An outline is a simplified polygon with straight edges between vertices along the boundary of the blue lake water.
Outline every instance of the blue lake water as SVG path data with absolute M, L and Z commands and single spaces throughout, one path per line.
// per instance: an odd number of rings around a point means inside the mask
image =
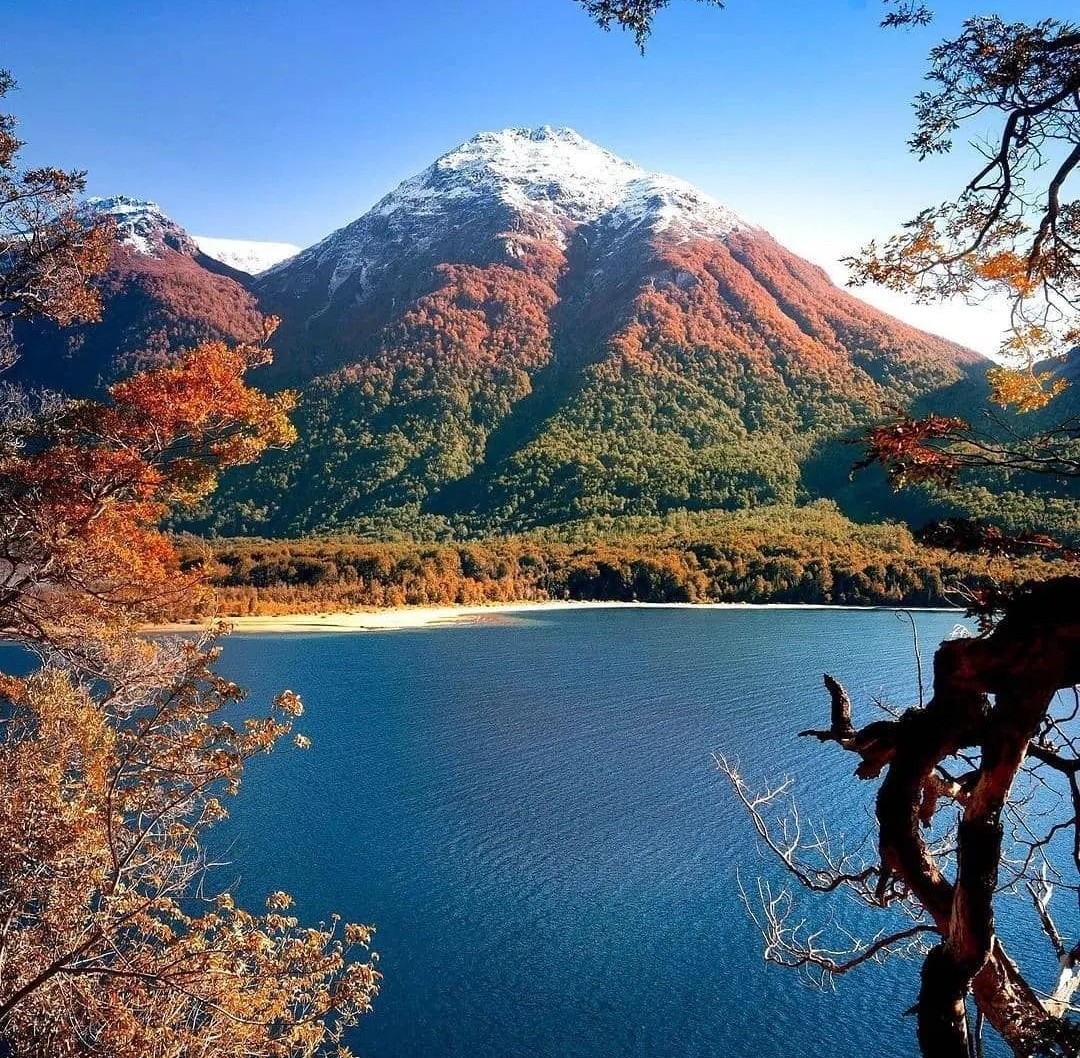
M 232 637 L 226 641 L 221 669 L 252 688 L 251 709 L 285 686 L 299 691 L 308 706 L 300 728 L 314 740 L 310 750 L 281 749 L 251 764 L 229 820 L 213 839 L 236 865 L 238 896 L 255 906 L 274 888 L 294 893 L 302 916 L 317 919 L 331 913 L 374 924 L 384 983 L 374 1011 L 351 1036 L 350 1047 L 366 1058 L 521 1056 L 551 1058 L 751 1055 L 757 1058 L 914 1054 L 914 1025 L 900 1014 L 914 1001 L 914 966 L 897 961 L 839 980 L 835 994 L 812 990 L 793 973 L 762 964 L 759 938 L 738 901 L 736 870 L 749 882 L 772 865 L 755 851 L 748 821 L 714 766 L 714 749 L 734 755 L 752 779 L 794 774 L 804 810 L 867 830 L 874 785 L 854 782 L 849 755 L 794 734 L 826 721 L 828 702 L 820 677 L 827 670 L 846 682 L 861 719 L 871 718 L 874 695 L 903 706 L 918 700 L 910 629 L 888 611 L 655 609 L 555 610 L 524 618 L 402 632 Z M 923 613 L 917 619 L 926 655 L 958 621 L 955 614 Z M 829 906 L 810 901 L 807 913 L 826 917 Z

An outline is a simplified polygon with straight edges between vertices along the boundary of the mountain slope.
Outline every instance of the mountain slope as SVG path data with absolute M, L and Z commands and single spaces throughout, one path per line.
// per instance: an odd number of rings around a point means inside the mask
M 251 282 L 264 310 L 283 316 L 272 381 L 302 387 L 298 445 L 233 478 L 201 525 L 224 532 L 297 533 L 323 528 L 373 529 L 520 528 L 577 518 L 788 502 L 816 492 L 803 470 L 821 445 L 882 415 L 887 408 L 949 386 L 982 369 L 978 355 L 892 319 L 834 287 L 822 271 L 789 253 L 763 231 L 679 179 L 646 172 L 567 130 L 544 127 L 480 134 L 397 188 L 361 218 Z
M 23 324 L 15 330 L 21 356 L 9 376 L 15 381 L 59 389 L 79 395 L 89 394 L 107 382 L 206 339 L 257 340 L 263 335 L 255 297 L 241 284 L 248 276 L 202 253 L 196 241 L 152 202 L 123 196 L 90 200 L 85 207 L 89 217 L 109 216 L 117 224 L 118 236 L 107 271 L 100 281 L 104 309 L 100 323 L 62 330 L 46 322 Z
M 720 235 L 743 221 L 682 181 L 652 174 L 613 155 L 569 130 L 545 127 L 479 134 L 388 194 L 359 219 L 258 277 L 253 286 L 268 309 L 283 317 L 276 376 L 289 385 L 355 362 L 372 352 L 383 328 L 395 322 L 405 309 L 438 288 L 442 265 L 483 267 L 497 263 L 527 271 L 537 246 L 545 257 L 564 256 L 579 234 L 602 220 L 605 230 L 625 237 L 680 221 L 701 235 Z M 607 249 L 617 251 L 618 238 Z

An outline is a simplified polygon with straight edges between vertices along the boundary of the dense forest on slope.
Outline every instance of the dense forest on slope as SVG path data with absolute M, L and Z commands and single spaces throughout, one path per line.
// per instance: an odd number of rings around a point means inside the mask
M 208 542 L 190 536 L 179 541 L 188 566 L 205 564 L 212 590 L 208 597 L 161 616 L 179 620 L 214 614 L 224 616 L 337 611 L 370 607 L 563 599 L 656 602 L 769 602 L 900 606 L 963 605 L 971 590 L 1009 584 L 1053 570 L 1054 566 L 1035 559 L 1020 562 L 961 556 L 917 545 L 907 528 L 896 525 L 856 525 L 827 502 L 807 508 L 776 507 L 749 512 L 613 520 L 603 524 L 585 523 L 518 536 L 454 543 L 379 542 L 342 537 L 283 540 L 237 539 Z
M 891 321 L 833 287 L 819 270 L 793 258 L 760 232 L 719 240 L 655 241 L 648 232 L 622 237 L 617 281 L 591 267 L 606 254 L 603 232 L 596 232 L 587 251 L 572 244 L 566 256 L 544 243 L 518 239 L 514 255 L 498 263 L 438 267 L 435 289 L 411 303 L 371 355 L 308 384 L 297 412 L 300 442 L 249 472 L 232 476 L 194 528 L 220 534 L 299 535 L 313 531 L 506 532 L 601 516 L 660 515 L 676 510 L 728 510 L 828 496 L 804 471 L 822 445 L 883 416 L 887 409 L 962 381 L 978 370 L 976 357 Z

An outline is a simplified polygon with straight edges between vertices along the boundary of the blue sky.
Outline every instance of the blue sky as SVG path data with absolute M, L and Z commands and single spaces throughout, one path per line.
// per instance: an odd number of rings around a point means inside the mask
M 151 197 L 188 229 L 199 234 L 311 243 L 361 213 L 394 185 L 477 131 L 515 125 L 568 125 L 620 155 L 690 180 L 839 277 L 838 259 L 925 205 L 954 193 L 971 166 L 971 150 L 961 144 L 954 157 L 919 164 L 906 153 L 911 98 L 921 85 L 927 50 L 970 14 L 991 10 L 1010 18 L 1067 17 L 1072 3 L 999 0 L 990 7 L 940 0 L 934 26 L 915 32 L 882 31 L 878 0 L 729 0 L 725 11 L 682 0 L 660 14 L 644 58 L 625 33 L 602 33 L 571 0 L 145 0 L 17 0 L 5 11 L 0 60 L 21 83 L 8 106 L 21 117 L 27 160 L 89 169 L 91 193 Z M 985 310 L 910 309 L 880 293 L 871 299 L 923 325 L 989 352 L 999 321 Z

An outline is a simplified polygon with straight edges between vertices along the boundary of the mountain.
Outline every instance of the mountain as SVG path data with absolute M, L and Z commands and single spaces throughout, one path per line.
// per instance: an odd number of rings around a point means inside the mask
M 192 237 L 199 250 L 206 256 L 247 274 L 256 275 L 263 272 L 300 252 L 301 247 L 288 243 L 226 239 L 196 235 Z
M 481 134 L 449 153 L 385 197 L 359 219 L 259 277 L 254 286 L 262 301 L 284 316 L 278 372 L 282 380 L 297 381 L 356 360 L 402 310 L 434 290 L 445 266 L 503 266 L 526 275 L 539 275 L 549 287 L 568 264 L 567 254 L 595 243 L 591 258 L 617 255 L 621 245 L 672 227 L 672 234 L 719 238 L 746 223 L 683 181 L 648 172 L 587 141 L 572 130 L 546 127 Z M 618 260 L 606 263 L 605 271 L 617 279 Z
M 838 439 L 896 406 L 959 383 L 983 367 L 978 355 L 885 316 L 834 286 L 822 270 L 791 254 L 760 228 L 679 179 L 646 171 L 565 129 L 541 128 L 484 133 L 451 151 L 386 196 L 362 217 L 251 281 L 262 308 L 283 317 L 270 381 L 301 388 L 300 443 L 230 480 L 199 527 L 229 533 L 291 534 L 332 527 L 375 532 L 524 528 L 574 519 L 751 506 L 826 494 L 839 475 L 821 469 L 852 462 Z
M 846 481 L 853 453 L 842 440 L 893 408 L 948 394 L 952 407 L 976 400 L 985 363 L 977 354 L 890 318 L 834 286 L 821 269 L 791 254 L 762 229 L 680 179 L 645 170 L 562 127 L 480 133 L 404 182 L 357 220 L 253 277 L 223 262 L 221 246 L 195 239 L 151 203 L 123 198 L 95 201 L 87 209 L 113 215 L 123 235 L 104 283 L 104 321 L 76 332 L 73 353 L 59 332 L 28 335 L 22 368 L 33 382 L 62 380 L 76 391 L 207 336 L 250 338 L 259 311 L 281 316 L 273 366 L 259 370 L 259 385 L 297 389 L 299 442 L 227 477 L 213 501 L 187 527 L 228 534 L 290 535 L 320 530 L 434 534 L 521 529 L 564 522 L 690 510 L 734 509 L 834 496 L 862 514 L 881 514 L 889 494 Z
M 18 326 L 15 337 L 22 355 L 9 376 L 13 381 L 44 385 L 84 396 L 117 377 L 168 357 L 172 353 L 206 339 L 257 340 L 262 336 L 256 299 L 242 284 L 250 277 L 202 252 L 197 241 L 152 202 L 125 196 L 90 199 L 83 207 L 88 220 L 109 216 L 117 226 L 118 240 L 111 253 L 109 267 L 99 282 L 103 303 L 102 320 L 96 324 L 64 329 L 39 321 Z

